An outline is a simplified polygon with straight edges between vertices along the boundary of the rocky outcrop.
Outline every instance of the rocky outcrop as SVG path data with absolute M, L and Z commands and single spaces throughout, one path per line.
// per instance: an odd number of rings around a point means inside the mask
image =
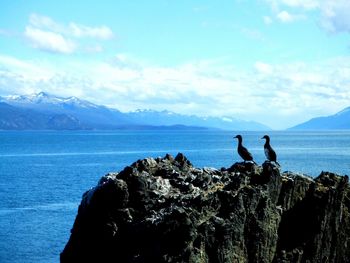
M 174 158 L 168 154 L 163 158 L 139 160 L 118 173 L 111 173 L 101 178 L 97 186 L 84 194 L 69 240 L 61 256 L 61 262 L 196 262 L 350 262 L 350 189 L 347 178 L 323 171 L 316 179 L 288 172 L 281 173 L 275 164 L 266 162 L 261 167 L 248 163 L 237 163 L 228 169 L 196 168 L 180 153 Z

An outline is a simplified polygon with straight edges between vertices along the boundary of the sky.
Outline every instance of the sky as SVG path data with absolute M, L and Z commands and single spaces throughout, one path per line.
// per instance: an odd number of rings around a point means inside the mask
M 149 1 L 93 0 L 57 1 L 14 0 L 2 2 L 0 12 L 0 96 L 35 93 L 43 91 L 62 97 L 74 96 L 124 111 L 132 111 L 138 109 L 169 110 L 179 113 L 203 116 L 219 116 L 257 121 L 276 129 L 285 129 L 314 117 L 334 114 L 350 105 L 350 0 L 342 0 L 153 0 Z

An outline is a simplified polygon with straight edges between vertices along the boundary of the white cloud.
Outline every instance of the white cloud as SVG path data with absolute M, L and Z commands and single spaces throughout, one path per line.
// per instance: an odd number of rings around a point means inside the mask
M 94 27 L 90 27 L 82 25 L 79 25 L 75 23 L 70 23 L 67 30 L 68 34 L 72 35 L 72 36 L 80 38 L 81 37 L 88 37 L 106 40 L 111 39 L 113 38 L 113 34 L 112 30 L 108 27 L 106 26 Z
M 294 19 L 294 17 L 286 11 L 283 11 L 277 14 L 277 18 L 282 22 L 285 23 L 292 22 Z
M 33 47 L 39 49 L 51 52 L 55 52 L 68 54 L 74 52 L 76 48 L 76 44 L 70 40 L 66 39 L 61 35 L 60 34 L 48 31 L 44 31 L 40 29 L 34 28 L 30 26 L 27 26 L 25 31 L 25 35 L 27 39 L 28 39 Z
M 115 61 L 105 62 L 84 62 L 70 59 L 70 63 L 61 66 L 53 63 L 49 64 L 38 61 L 23 61 L 15 58 L 0 56 L 0 95 L 34 92 L 43 90 L 64 96 L 75 95 L 99 104 L 109 105 L 124 111 L 134 110 L 140 108 L 149 108 L 159 110 L 166 109 L 181 113 L 214 116 L 222 116 L 243 118 L 263 122 L 275 128 L 285 128 L 316 116 L 332 114 L 349 105 L 350 97 L 350 57 L 316 64 L 308 64 L 298 63 L 279 65 L 273 65 L 258 61 L 253 66 L 251 71 L 238 70 L 221 60 L 214 61 L 210 60 L 191 62 L 173 67 L 165 67 L 142 63 L 137 64 L 137 60 L 125 54 L 120 54 L 115 57 Z
M 282 3 L 288 6 L 296 8 L 313 9 L 317 8 L 319 5 L 320 0 L 281 0 L 281 4 Z
M 98 45 L 93 45 L 89 46 L 86 46 L 84 50 L 87 53 L 99 53 L 104 51 L 102 50 L 104 50 L 102 46 Z
M 279 12 L 276 16 L 278 20 L 279 20 L 283 23 L 290 23 L 295 21 L 304 19 L 305 17 L 302 15 L 295 15 L 288 12 L 284 10 L 284 11 Z
M 64 26 L 61 25 L 56 22 L 51 18 L 47 16 L 41 15 L 35 13 L 31 13 L 29 17 L 29 24 L 34 27 L 43 29 L 47 29 L 52 31 L 61 33 L 65 31 Z
M 45 51 L 69 54 L 75 52 L 79 46 L 83 46 L 82 44 L 78 45 L 79 39 L 105 40 L 110 40 L 115 36 L 109 27 L 103 25 L 94 27 L 78 24 L 74 22 L 71 22 L 67 25 L 59 23 L 49 17 L 33 13 L 29 18 L 29 23 L 25 29 L 24 35 L 29 41 L 33 47 Z M 88 43 L 85 47 L 79 49 L 84 52 L 101 52 L 103 49 L 101 45 L 95 43 L 92 45 Z M 84 45 L 86 45 L 86 40 L 85 40 Z
M 350 0 L 324 0 L 320 6 L 321 14 L 321 26 L 329 32 L 333 33 L 342 32 L 346 32 L 350 33 Z
M 273 66 L 269 65 L 269 64 L 258 61 L 254 64 L 256 70 L 257 70 L 258 73 L 267 74 L 271 74 L 273 71 Z
M 290 22 L 301 19 L 306 18 L 306 15 L 312 12 L 317 12 L 319 16 L 319 22 L 321 27 L 327 31 L 331 33 L 335 33 L 344 32 L 350 33 L 350 0 L 265 0 L 270 6 L 272 10 L 277 16 L 278 19 L 282 22 Z M 293 15 L 290 13 L 293 12 Z
M 54 75 L 58 73 L 57 71 L 50 69 L 50 65 L 45 64 L 41 63 L 41 66 L 37 65 L 34 61 L 28 61 L 20 60 L 16 58 L 10 56 L 2 55 L 0 53 L 0 71 L 6 69 L 6 72 L 11 75 L 12 74 L 19 75 L 21 76 L 20 80 L 34 82 L 46 81 L 53 77 Z
M 274 11 L 279 11 L 281 7 L 302 8 L 300 9 L 311 10 L 319 7 L 319 5 L 322 0 L 265 0 L 270 6 Z
M 52 71 L 49 65 L 41 63 L 40 67 L 37 62 L 31 61 L 26 61 L 17 59 L 13 57 L 0 54 L 0 91 L 7 92 L 4 94 L 23 94 L 32 93 L 37 90 L 38 83 L 45 83 L 48 81 L 58 73 L 57 71 Z
M 267 16 L 263 16 L 263 20 L 266 25 L 268 25 L 272 24 L 273 21 L 271 17 Z
M 105 25 L 93 27 L 84 25 L 78 24 L 74 22 L 71 22 L 67 25 L 61 24 L 55 21 L 50 17 L 33 13 L 29 18 L 29 24 L 34 27 L 47 30 L 52 31 L 56 33 L 59 33 L 66 36 L 78 38 L 82 38 L 86 37 L 99 39 L 106 40 L 113 39 L 114 35 L 111 29 Z

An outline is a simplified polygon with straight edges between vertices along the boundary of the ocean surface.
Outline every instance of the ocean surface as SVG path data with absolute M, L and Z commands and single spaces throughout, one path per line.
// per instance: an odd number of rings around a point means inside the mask
M 46 263 L 59 262 L 59 255 L 68 240 L 82 194 L 96 184 L 100 177 L 111 171 L 118 171 L 140 158 L 164 156 L 167 152 L 175 156 L 178 152 L 184 153 L 196 167 L 208 166 L 218 168 L 231 166 L 235 161 L 241 161 L 236 152 L 237 141 L 232 137 L 239 133 L 243 135 L 243 143 L 252 153 L 256 162 L 262 163 L 264 159 L 262 132 L 196 131 L 166 131 L 123 131 L 101 132 L 90 131 L 58 132 L 51 131 L 27 132 L 0 131 L 0 262 Z M 277 153 L 282 172 L 288 170 L 316 177 L 322 170 L 336 172 L 340 174 L 350 174 L 350 131 L 314 132 L 285 132 L 269 132 L 271 143 Z

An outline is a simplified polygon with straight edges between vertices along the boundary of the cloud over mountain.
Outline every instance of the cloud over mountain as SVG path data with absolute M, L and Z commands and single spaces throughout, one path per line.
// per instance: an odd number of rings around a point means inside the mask
M 349 86 L 350 80 L 349 58 L 330 60 L 310 65 L 305 63 L 274 64 L 258 61 L 253 65 L 251 70 L 238 70 L 222 61 L 203 61 L 191 62 L 175 67 L 168 67 L 140 62 L 136 59 L 124 54 L 120 54 L 108 62 L 81 63 L 77 60 L 68 68 L 63 68 L 57 65 L 45 63 L 38 61 L 26 61 L 0 55 L 0 81 L 3 94 L 24 93 L 38 92 L 44 90 L 65 96 L 73 95 L 78 96 L 98 104 L 104 104 L 118 108 L 123 111 L 135 110 L 139 108 L 149 108 L 160 111 L 166 109 L 184 114 L 192 114 L 214 116 L 222 116 L 229 115 L 263 122 L 274 128 L 284 128 L 318 115 L 323 115 L 330 111 L 334 112 L 348 106 L 350 98 Z

